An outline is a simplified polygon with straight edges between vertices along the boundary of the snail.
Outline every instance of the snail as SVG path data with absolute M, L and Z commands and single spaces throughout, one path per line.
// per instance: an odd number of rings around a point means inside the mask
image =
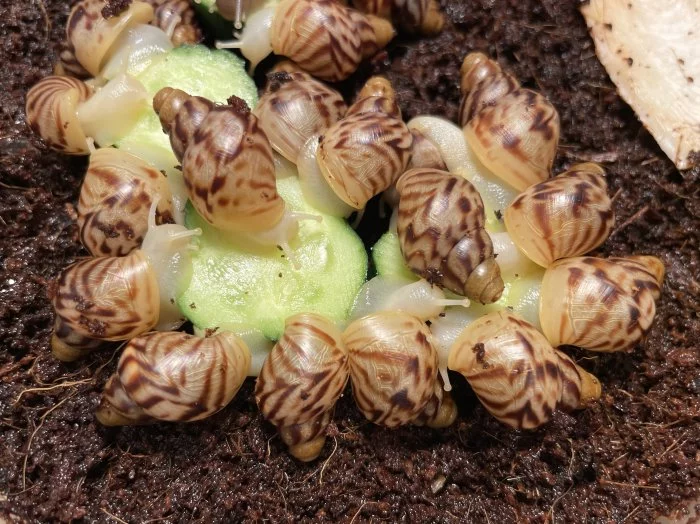
M 450 352 L 448 363 L 449 368 L 460 373 L 466 378 L 482 404 L 498 420 L 516 429 L 531 429 L 547 423 L 556 409 L 569 411 L 586 407 L 600 397 L 601 389 L 599 380 L 574 363 L 572 359 L 563 353 L 553 349 L 543 335 L 524 319 L 506 311 L 499 311 L 483 316 L 466 327 L 456 340 Z
M 129 341 L 122 353 L 115 374 L 111 376 L 106 385 L 96 415 L 99 422 L 106 426 L 131 425 L 160 421 L 183 422 L 199 420 L 210 416 L 224 407 L 233 399 L 245 380 L 251 359 L 249 350 L 242 340 L 230 332 L 220 332 L 208 338 L 202 338 L 178 332 L 144 334 Z
M 410 33 L 419 33 L 429 36 L 438 34 L 442 30 L 444 23 L 444 16 L 440 11 L 439 3 L 435 0 L 353 0 L 352 3 L 354 7 L 363 12 L 395 21 L 403 31 Z
M 345 386 L 348 376 L 348 355 L 342 340 L 342 334 L 333 324 L 320 315 L 309 313 L 300 313 L 286 319 L 284 332 L 265 361 L 256 383 L 255 396 L 257 404 L 264 417 L 278 428 L 283 441 L 287 444 L 292 455 L 302 461 L 311 461 L 318 457 L 324 445 L 326 428 L 330 422 L 335 405 Z
M 101 257 L 82 260 L 67 267 L 59 276 L 52 292 L 52 302 L 56 316 L 55 327 L 51 342 L 53 354 L 60 360 L 69 361 L 76 360 L 99 345 L 98 341 L 117 341 L 128 340 L 153 329 L 164 330 L 177 329 L 184 321 L 175 300 L 189 281 L 191 274 L 191 263 L 188 251 L 192 237 L 201 234 L 201 230 L 187 230 L 183 226 L 172 224 L 156 225 L 155 219 L 158 197 L 153 200 L 149 213 L 148 229 L 140 248 L 123 257 Z
M 501 296 L 504 286 L 499 267 L 495 259 L 491 238 L 484 228 L 485 220 L 483 204 L 478 192 L 466 179 L 433 169 L 415 169 L 407 172 L 398 180 L 397 189 L 400 197 L 397 226 L 402 253 L 410 269 L 430 282 L 482 303 L 495 302 Z
M 413 129 L 411 133 L 413 137 L 412 154 L 407 169 L 422 168 L 436 169 L 443 171 L 448 171 L 447 166 L 438 148 L 418 129 Z
M 153 106 L 161 121 L 164 131 L 169 134 L 173 151 L 182 164 L 185 185 L 192 204 L 204 220 L 218 228 L 262 245 L 280 246 L 288 257 L 294 262 L 289 243 L 297 234 L 299 220 L 320 218 L 287 210 L 284 201 L 277 192 L 272 148 L 265 134 L 243 100 L 234 96 L 229 99 L 229 105 L 216 105 L 204 98 L 191 96 L 177 89 L 163 88 L 154 97 Z
M 301 159 L 298 163 L 300 183 L 305 196 L 314 205 L 323 205 L 322 211 L 339 216 L 346 216 L 351 211 L 363 209 L 369 200 L 391 186 L 405 170 L 410 158 L 413 138 L 400 116 L 393 90 L 386 79 L 373 77 L 369 80 L 343 118 L 327 129 L 319 139 L 311 137 L 302 149 Z M 319 194 L 325 195 L 321 203 L 316 202 Z
M 547 267 L 557 259 L 582 255 L 587 253 L 599 246 L 608 238 L 614 224 L 614 213 L 612 201 L 608 196 L 604 172 L 596 163 L 577 164 L 563 174 L 530 187 L 518 196 L 506 210 L 504 215 L 506 227 L 512 239 L 525 254 L 540 266 Z
M 148 221 L 150 208 L 156 197 L 160 196 L 156 212 L 156 223 L 173 223 L 173 205 L 167 179 L 163 174 L 139 158 L 123 151 L 111 148 L 102 148 L 94 152 L 90 157 L 89 166 L 82 185 L 77 210 L 81 241 L 88 251 L 94 256 L 123 256 L 140 246 L 148 229 Z
M 26 107 L 26 119 L 31 128 L 51 148 L 68 155 L 87 155 L 93 150 L 93 141 L 104 147 L 111 145 L 128 132 L 135 123 L 145 106 L 147 95 L 145 89 L 138 81 L 127 75 L 120 75 L 95 92 L 81 80 L 65 76 L 48 76 L 37 83 L 27 92 Z
M 658 258 L 650 256 L 629 256 L 631 257 L 602 259 L 590 257 L 569 258 L 554 262 L 546 271 L 542 283 L 540 299 L 540 318 L 543 331 L 550 343 L 555 347 L 562 345 L 574 345 L 595 351 L 621 351 L 631 348 L 645 336 L 655 316 L 655 301 L 659 299 L 664 275 L 664 266 Z
M 343 338 L 349 354 L 350 375 L 354 397 L 360 411 L 373 423 L 392 428 L 414 422 L 432 427 L 447 427 L 456 419 L 456 409 L 448 394 L 442 392 L 437 375 L 438 358 L 429 329 L 421 320 L 410 314 L 398 311 L 385 311 L 366 316 L 352 322 L 343 333 Z
M 347 107 L 340 93 L 305 73 L 294 73 L 279 72 L 268 75 L 268 82 L 265 93 L 261 97 L 253 112 L 268 138 L 273 149 L 295 164 L 301 148 L 310 137 L 321 134 L 329 127 L 342 118 L 346 111 Z
M 233 22 L 234 29 L 241 30 L 246 21 L 249 13 L 258 11 L 266 4 L 274 4 L 277 0 L 267 1 L 269 0 L 215 0 L 216 9 L 220 16 L 229 21 Z
M 53 74 L 57 76 L 71 76 L 80 79 L 86 79 L 90 77 L 90 73 L 80 64 L 72 48 L 66 41 L 61 43 L 59 51 L 59 58 L 55 65 Z
M 547 99 L 538 93 L 520 87 L 516 79 L 503 71 L 499 65 L 482 53 L 470 53 L 464 60 L 461 71 L 462 104 L 460 108 L 460 122 L 464 129 L 465 138 L 476 155 L 487 168 L 517 190 L 521 191 L 534 184 L 544 181 L 549 177 L 558 144 L 560 123 L 557 111 Z
M 394 29 L 386 20 L 370 15 L 365 15 L 332 0 L 282 0 L 278 5 L 261 9 L 249 15 L 239 40 L 215 43 L 217 48 L 238 48 L 251 64 L 251 72 L 271 52 L 289 58 L 308 73 L 320 79 L 333 82 L 344 80 L 356 70 L 362 60 L 371 56 L 384 47 L 394 37 Z
M 154 17 L 151 24 L 159 28 L 165 32 L 174 46 L 177 47 L 184 44 L 195 44 L 201 41 L 203 37 L 201 28 L 199 27 L 194 10 L 191 4 L 188 0 L 147 0 L 154 7 Z

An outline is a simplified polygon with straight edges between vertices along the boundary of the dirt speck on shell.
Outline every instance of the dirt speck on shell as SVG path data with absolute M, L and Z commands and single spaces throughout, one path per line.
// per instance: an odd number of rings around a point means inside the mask
M 460 377 L 453 377 L 460 414 L 454 426 L 443 431 L 411 427 L 390 431 L 367 424 L 353 405 L 349 392 L 340 400 L 322 457 L 313 464 L 296 463 L 256 409 L 249 380 L 231 405 L 208 420 L 196 424 L 107 429 L 96 423 L 93 414 L 102 387 L 117 362 L 111 350 L 67 366 L 52 359 L 48 346 L 53 316 L 46 294 L 48 284 L 64 266 L 87 253 L 79 246 L 74 211 L 86 159 L 64 157 L 46 150 L 24 125 L 24 95 L 30 86 L 51 71 L 68 13 L 67 2 L 41 0 L 34 2 L 5 2 L 0 34 L 3 73 L 0 80 L 0 406 L 0 515 L 35 521 L 107 520 L 180 522 L 258 520 L 344 521 L 493 522 L 648 522 L 661 513 L 682 512 L 689 500 L 700 497 L 700 359 L 700 303 L 698 233 L 700 226 L 699 170 L 678 173 L 619 97 L 597 60 L 575 0 L 483 0 L 448 2 L 446 31 L 434 40 L 397 41 L 358 76 L 384 71 L 394 83 L 405 117 L 428 113 L 457 117 L 460 61 L 469 50 L 479 49 L 495 57 L 527 85 L 547 95 L 561 113 L 562 139 L 556 163 L 557 172 L 577 161 L 603 161 L 616 199 L 617 226 L 602 255 L 655 254 L 666 263 L 667 275 L 655 322 L 645 343 L 628 354 L 609 355 L 572 352 L 579 363 L 602 379 L 603 396 L 592 408 L 572 415 L 559 414 L 548 426 L 532 432 L 514 432 L 490 418 Z

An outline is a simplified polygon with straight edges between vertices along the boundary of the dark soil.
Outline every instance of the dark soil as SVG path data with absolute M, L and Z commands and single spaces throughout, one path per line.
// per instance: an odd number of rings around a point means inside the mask
M 73 213 L 86 160 L 65 158 L 42 147 L 24 125 L 24 95 L 29 86 L 50 72 L 67 17 L 67 1 L 2 2 L 0 104 L 0 277 L 0 515 L 33 521 L 61 520 L 124 521 L 350 520 L 513 522 L 517 521 L 648 522 L 658 515 L 678 511 L 700 495 L 700 298 L 699 274 L 700 170 L 678 173 L 619 97 L 597 60 L 575 0 L 481 0 L 449 2 L 447 30 L 436 40 L 395 44 L 373 67 L 387 72 L 397 87 L 405 117 L 429 112 L 456 118 L 458 103 L 458 72 L 461 59 L 469 49 L 487 50 L 528 85 L 544 92 L 561 112 L 563 137 L 556 166 L 558 170 L 577 160 L 603 161 L 616 197 L 617 228 L 601 252 L 607 255 L 647 253 L 662 257 L 668 272 L 655 322 L 646 342 L 629 354 L 610 355 L 575 353 L 581 364 L 600 377 L 605 393 L 589 411 L 560 416 L 540 431 L 515 433 L 497 422 L 482 409 L 462 379 L 455 377 L 461 414 L 454 426 L 442 431 L 411 427 L 391 432 L 365 423 L 347 393 L 340 402 L 325 450 L 318 462 L 304 466 L 291 459 L 274 431 L 257 413 L 249 380 L 231 405 L 210 419 L 197 424 L 104 429 L 92 417 L 103 384 L 115 366 L 116 358 L 109 350 L 70 366 L 56 362 L 47 348 L 53 317 L 46 295 L 47 284 L 68 263 L 86 254 L 79 244 Z

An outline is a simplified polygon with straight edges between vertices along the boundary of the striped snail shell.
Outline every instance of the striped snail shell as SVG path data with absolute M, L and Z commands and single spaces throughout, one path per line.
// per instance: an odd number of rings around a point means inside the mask
M 156 219 L 158 223 L 173 223 L 173 210 L 170 190 L 166 177 L 159 171 L 137 157 L 118 149 L 110 148 L 100 148 L 91 155 L 87 172 L 82 185 L 77 209 L 80 234 L 83 245 L 94 256 L 123 256 L 140 246 L 147 231 L 150 208 L 156 196 L 160 196 L 156 211 Z
M 202 31 L 198 24 L 194 10 L 191 4 L 188 0 L 147 0 L 154 8 L 154 17 L 151 24 L 161 29 L 169 36 L 172 43 L 175 47 L 185 44 L 198 44 L 203 38 Z
M 388 19 L 393 19 L 403 31 L 410 33 L 420 33 L 428 36 L 437 34 L 442 30 L 444 23 L 444 16 L 440 11 L 439 1 L 433 0 L 353 0 L 352 4 L 362 12 Z
M 272 147 L 290 161 L 296 164 L 299 151 L 310 137 L 320 134 L 343 117 L 347 107 L 340 93 L 305 73 L 293 73 L 279 72 L 268 75 L 267 87 L 253 112 L 269 140 Z
M 325 441 L 325 429 L 330 422 L 335 405 L 345 386 L 348 376 L 348 355 L 339 330 L 325 318 L 311 313 L 303 313 L 287 318 L 284 332 L 265 361 L 256 383 L 255 395 L 258 406 L 264 417 L 278 428 L 284 441 L 289 447 L 291 454 L 301 461 L 311 461 L 319 456 Z
M 74 155 L 86 155 L 90 153 L 90 147 L 77 113 L 78 105 L 88 99 L 92 94 L 92 89 L 79 79 L 65 76 L 48 76 L 41 80 L 28 91 L 26 99 L 26 115 L 27 121 L 33 131 L 50 147 L 65 154 Z
M 621 351 L 631 348 L 644 337 L 653 322 L 656 308 L 655 301 L 659 299 L 664 275 L 664 266 L 658 258 L 649 256 L 630 256 L 632 257 L 603 259 L 590 257 L 569 258 L 554 262 L 545 272 L 540 293 L 540 319 L 543 331 L 552 346 L 573 345 L 596 351 L 608 352 Z
M 464 376 L 485 408 L 498 420 L 516 429 L 528 429 L 535 428 L 549 421 L 556 409 L 572 410 L 585 407 L 600 397 L 600 383 L 596 378 L 579 367 L 566 355 L 553 349 L 542 334 L 520 317 L 503 310 L 488 314 L 469 324 L 456 340 L 450 351 L 448 367 Z
M 69 44 L 65 41 L 61 43 L 59 53 L 59 58 L 54 67 L 54 75 L 59 76 L 70 76 L 82 79 L 86 79 L 90 77 L 90 73 L 86 71 L 77 59 L 73 50 Z
M 350 374 L 354 398 L 358 407 L 368 420 L 376 424 L 392 428 L 417 421 L 424 424 L 427 419 L 435 418 L 436 409 L 434 403 L 436 393 L 438 358 L 428 327 L 415 316 L 395 310 L 368 315 L 351 323 L 342 335 L 349 354 Z M 439 416 L 439 420 L 448 420 L 452 417 Z M 423 413 L 428 408 L 427 418 Z
M 507 230 L 518 248 L 537 264 L 546 267 L 558 259 L 583 255 L 601 245 L 608 237 L 614 224 L 613 204 L 607 193 L 607 185 L 603 169 L 595 163 L 576 164 L 563 174 L 530 187 L 518 196 L 505 211 L 504 217 Z
M 411 132 L 413 136 L 412 155 L 406 170 L 418 168 L 424 168 L 435 169 L 443 171 L 448 171 L 447 166 L 438 148 L 420 131 L 412 128 Z
M 402 116 L 400 108 L 396 99 L 396 94 L 394 89 L 390 82 L 387 78 L 380 76 L 374 76 L 368 79 L 358 94 L 355 101 L 348 110 L 346 116 L 370 112 L 385 114 L 396 119 L 401 120 Z
M 309 73 L 320 79 L 333 82 L 344 80 L 356 70 L 362 60 L 371 56 L 384 47 L 394 37 L 394 30 L 390 23 L 380 18 L 360 13 L 332 0 L 283 0 L 276 8 L 270 31 L 272 50 L 276 54 L 288 57 Z
M 280 222 L 285 211 L 285 203 L 277 193 L 272 148 L 256 117 L 249 110 L 244 101 L 236 97 L 229 98 L 229 105 L 219 106 L 204 98 L 190 96 L 185 92 L 170 88 L 163 88 L 155 96 L 153 106 L 170 138 L 174 153 L 182 161 L 184 179 L 190 200 L 201 216 L 208 222 L 216 227 L 229 231 L 249 231 L 253 232 L 265 230 Z
M 138 1 L 129 2 L 123 10 L 113 9 L 111 3 L 107 0 L 81 0 L 73 6 L 67 22 L 67 39 L 79 63 L 93 76 L 98 76 L 103 65 L 115 40 L 127 29 L 137 24 L 148 24 L 154 17 L 154 9 L 148 2 Z
M 372 103 L 371 108 L 358 111 L 356 107 L 364 104 L 364 96 L 350 107 L 347 116 L 326 130 L 318 147 L 317 162 L 325 179 L 337 196 L 344 202 L 355 209 L 363 209 L 368 200 L 390 187 L 405 170 L 411 155 L 412 135 L 403 121 L 382 111 L 376 111 L 376 105 Z
M 465 59 L 462 66 L 462 95 L 464 99 L 460 112 L 460 120 L 464 128 L 465 138 L 481 162 L 498 177 L 519 191 L 549 178 L 559 140 L 560 122 L 558 112 L 547 99 L 538 93 L 521 87 L 513 77 L 503 72 L 498 64 L 481 53 L 471 53 Z
M 505 287 L 495 258 L 491 239 L 485 228 L 485 215 L 482 201 L 474 186 L 462 177 L 434 169 L 415 169 L 407 172 L 398 180 L 397 187 L 400 197 L 397 226 L 401 249 L 405 260 L 412 271 L 434 284 L 482 303 L 497 302 Z
M 125 347 L 120 358 L 116 373 L 109 379 L 96 414 L 99 421 L 106 426 L 137 424 L 159 420 L 175 422 L 183 422 L 199 420 L 212 415 L 227 405 L 234 397 L 246 378 L 251 359 L 249 348 L 241 339 L 229 332 L 220 332 L 209 338 L 202 338 L 178 332 L 150 333 L 133 339 Z

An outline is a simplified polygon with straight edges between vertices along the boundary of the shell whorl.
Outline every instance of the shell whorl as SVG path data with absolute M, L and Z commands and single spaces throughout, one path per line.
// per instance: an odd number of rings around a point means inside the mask
M 427 36 L 438 34 L 444 26 L 444 17 L 436 0 L 353 0 L 352 4 L 362 12 L 393 20 L 398 24 L 401 30 L 410 33 L 420 33 Z
M 131 340 L 124 349 L 115 374 L 107 385 L 97 416 L 103 424 L 140 423 L 150 420 L 160 420 L 177 422 L 192 421 L 205 418 L 220 410 L 232 400 L 247 376 L 251 358 L 249 349 L 241 339 L 229 332 L 221 332 L 209 338 L 201 338 L 178 332 L 164 332 L 145 335 Z
M 397 187 L 400 196 L 397 226 L 402 253 L 410 269 L 430 282 L 459 294 L 484 303 L 496 302 L 505 287 L 494 254 L 491 239 L 485 229 L 485 213 L 481 197 L 472 184 L 463 178 L 436 169 L 414 169 L 405 173 L 399 180 Z
M 448 171 L 447 166 L 439 150 L 435 144 L 425 137 L 423 133 L 416 129 L 412 129 L 411 132 L 413 136 L 412 153 L 411 158 L 407 167 L 407 170 L 419 168 L 437 169 L 443 171 Z
M 171 32 L 171 41 L 175 47 L 185 44 L 198 44 L 203 38 L 202 31 L 197 21 L 194 9 L 188 0 L 148 0 L 154 7 L 154 17 L 151 24 L 167 32 Z

